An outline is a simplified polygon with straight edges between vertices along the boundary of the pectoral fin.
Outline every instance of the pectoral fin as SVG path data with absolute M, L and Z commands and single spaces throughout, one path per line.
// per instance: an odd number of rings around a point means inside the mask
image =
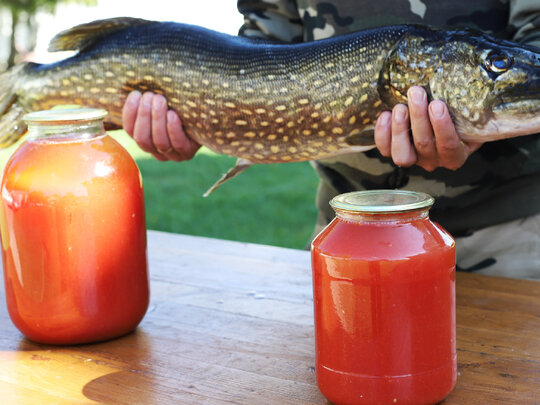
M 203 194 L 205 198 L 217 188 L 228 180 L 236 176 L 249 167 L 253 165 L 253 163 L 246 159 L 238 158 L 236 162 L 235 166 L 228 170 L 214 185 Z
M 345 136 L 344 139 L 346 143 L 352 146 L 369 146 L 374 145 L 374 128 L 367 128 L 363 130 L 363 131 Z

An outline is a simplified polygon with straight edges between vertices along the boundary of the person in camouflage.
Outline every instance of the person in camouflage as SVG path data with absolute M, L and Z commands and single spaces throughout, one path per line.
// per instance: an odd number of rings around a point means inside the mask
M 417 87 L 408 92 L 409 106 L 400 105 L 380 116 L 375 129 L 377 148 L 364 153 L 347 155 L 312 163 L 320 178 L 317 196 L 318 216 L 316 234 L 335 216 L 327 202 L 335 195 L 355 190 L 391 188 L 422 191 L 437 197 L 430 216 L 456 237 L 458 270 L 494 275 L 540 279 L 540 135 L 531 135 L 482 144 L 467 144 L 459 141 L 445 105 L 437 100 L 428 104 L 424 89 Z M 380 0 L 376 2 L 352 0 L 238 0 L 238 9 L 246 18 L 239 35 L 283 42 L 311 41 L 383 25 L 417 23 L 445 27 L 467 27 L 481 30 L 498 37 L 540 46 L 540 0 L 458 0 L 448 1 L 426 0 Z M 124 127 L 138 142 L 140 146 L 161 160 L 185 160 L 193 156 L 199 147 L 183 134 L 178 116 L 172 111 L 167 111 L 166 101 L 159 95 L 134 93 L 129 96 L 124 109 Z M 408 136 L 412 128 L 413 142 Z

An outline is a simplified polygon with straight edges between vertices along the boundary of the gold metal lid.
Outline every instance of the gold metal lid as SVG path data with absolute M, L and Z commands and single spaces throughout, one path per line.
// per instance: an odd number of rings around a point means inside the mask
M 347 193 L 336 196 L 330 201 L 330 205 L 336 210 L 363 213 L 392 213 L 412 211 L 430 208 L 434 202 L 434 198 L 425 193 L 402 190 L 369 190 L 367 191 L 360 191 Z
M 56 109 L 46 110 L 29 113 L 23 116 L 23 120 L 28 124 L 59 124 L 67 122 L 92 121 L 101 120 L 109 113 L 106 110 L 97 108 L 58 108 Z

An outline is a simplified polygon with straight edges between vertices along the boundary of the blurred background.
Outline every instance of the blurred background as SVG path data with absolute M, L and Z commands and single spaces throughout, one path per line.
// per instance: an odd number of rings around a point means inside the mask
M 156 20 L 166 20 L 182 22 L 204 26 L 219 31 L 236 35 L 243 19 L 237 9 L 235 0 L 203 0 L 191 1 L 187 0 L 174 2 L 163 0 L 142 1 L 108 0 L 0 0 L 0 32 L 1 36 L 0 59 L 4 63 L 8 62 L 8 58 L 18 52 L 19 56 L 35 59 L 45 60 L 57 57 L 46 53 L 49 40 L 57 33 L 72 26 L 98 19 L 122 16 L 128 16 Z
M 189 162 L 159 162 L 139 149 L 123 131 L 113 131 L 111 135 L 121 142 L 136 159 L 144 180 L 148 228 L 165 231 L 303 249 L 309 241 L 316 220 L 315 195 L 317 179 L 308 162 L 254 166 L 222 186 L 207 198 L 201 196 L 224 172 L 234 165 L 235 158 L 216 154 L 204 148 Z M 49 40 L 57 33 L 78 24 L 100 19 L 124 16 L 189 23 L 236 35 L 243 20 L 236 7 L 236 0 L 182 0 L 173 2 L 165 0 L 140 1 L 110 0 L 0 0 L 0 71 L 22 60 L 31 60 L 46 64 L 67 55 L 46 52 Z M 0 151 L 0 164 L 2 168 L 16 146 Z

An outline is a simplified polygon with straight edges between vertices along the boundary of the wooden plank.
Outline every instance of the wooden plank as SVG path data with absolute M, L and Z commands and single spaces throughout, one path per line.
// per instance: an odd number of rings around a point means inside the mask
M 309 252 L 151 231 L 149 241 L 152 299 L 148 313 L 136 332 L 108 342 L 70 347 L 57 347 L 35 344 L 24 339 L 10 323 L 4 304 L 3 287 L 0 283 L 0 402 L 28 404 L 42 403 L 69 404 L 115 403 L 128 404 L 327 404 L 315 384 L 311 276 Z M 458 357 L 459 367 L 458 386 L 442 404 L 536 404 L 535 391 L 540 384 L 540 347 L 539 283 L 459 273 L 457 279 Z
M 310 260 L 310 255 L 308 251 L 241 242 L 222 240 L 196 236 L 192 236 L 155 231 L 149 231 L 149 250 L 151 255 L 154 259 L 161 254 L 162 251 L 169 251 L 175 256 L 181 257 L 182 253 L 187 252 L 194 252 L 202 257 L 212 256 L 221 258 L 229 256 L 236 257 L 246 260 L 253 260 L 261 262 L 284 263 L 297 267 L 304 267 L 309 266 Z
M 461 285 L 466 284 L 467 288 L 475 288 L 484 291 L 494 291 L 515 294 L 522 296 L 540 297 L 540 281 L 532 282 L 529 280 L 490 276 L 488 277 L 473 273 L 457 272 L 457 283 Z
M 502 359 L 497 356 L 487 353 L 479 353 L 471 351 L 458 350 L 458 368 L 459 372 L 457 386 L 448 399 L 442 403 L 446 405 L 479 404 L 505 404 L 533 405 L 539 403 L 538 388 L 540 384 L 540 377 L 538 364 L 532 364 L 520 359 Z
M 14 352 L 0 351 L 0 381 L 3 386 L 2 397 L 13 398 L 13 404 L 24 403 L 42 403 L 47 398 L 50 403 L 95 403 L 90 401 L 83 395 L 82 390 L 86 382 L 119 369 L 86 361 L 62 351 L 42 350 L 31 350 Z M 45 392 L 45 396 L 40 395 Z
M 14 384 L 5 382 L 0 379 L 0 392 L 2 404 L 30 405 L 43 404 L 66 405 L 87 405 L 100 403 L 92 400 L 87 397 L 83 399 L 66 398 L 62 398 L 55 394 L 46 392 L 37 386 L 30 387 L 22 385 L 18 382 Z
M 291 346 L 293 340 L 295 353 L 312 355 L 314 351 L 313 330 L 302 325 L 277 320 L 263 319 L 246 315 L 240 315 L 236 313 L 196 306 L 179 304 L 173 300 L 167 300 L 157 304 L 156 315 L 148 315 L 141 325 L 145 328 L 160 331 L 179 328 L 188 329 L 206 334 L 210 336 L 221 337 L 225 339 L 233 339 L 241 343 L 255 342 L 260 345 L 270 344 L 278 350 L 282 350 Z
M 160 239 L 158 243 L 150 241 L 150 271 L 154 280 L 163 280 L 168 283 L 181 284 L 187 286 L 216 288 L 220 287 L 225 290 L 249 293 L 257 297 L 263 297 L 270 294 L 283 300 L 302 302 L 311 300 L 312 292 L 310 259 L 308 252 L 242 243 L 237 246 L 235 251 L 231 246 L 232 242 L 224 241 L 226 248 L 219 244 L 207 242 L 206 238 L 195 238 L 202 244 L 208 245 L 208 252 L 203 252 L 198 248 L 191 248 L 193 241 L 189 244 L 184 242 L 183 238 L 175 238 L 167 244 Z M 256 255 L 257 249 L 261 249 L 261 258 Z M 227 277 L 223 275 L 223 269 L 227 269 Z M 291 252 L 297 252 L 297 256 L 291 256 Z M 246 256 L 242 258 L 240 254 L 245 252 Z M 159 274 L 152 269 L 159 269 Z

